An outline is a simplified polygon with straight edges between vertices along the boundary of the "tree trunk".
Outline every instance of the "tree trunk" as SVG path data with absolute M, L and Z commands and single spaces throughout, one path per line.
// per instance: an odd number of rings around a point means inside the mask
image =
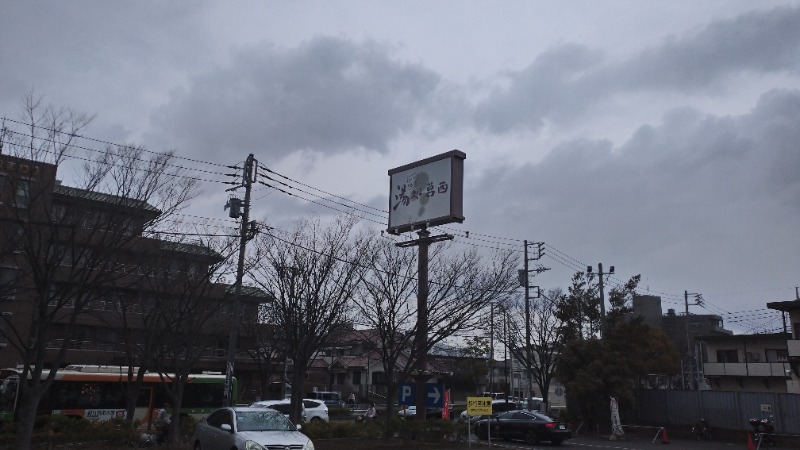
M 26 395 L 22 401 L 19 408 L 17 420 L 16 450 L 30 450 L 37 408 L 41 395 L 36 396 Z
M 296 366 L 292 378 L 291 410 L 290 419 L 293 423 L 298 424 L 300 423 L 301 405 L 304 394 L 303 389 L 303 381 L 306 373 L 306 369 L 301 367 Z

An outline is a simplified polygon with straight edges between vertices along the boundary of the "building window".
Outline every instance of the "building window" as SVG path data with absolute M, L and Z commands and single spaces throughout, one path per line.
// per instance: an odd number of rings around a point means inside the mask
M 722 363 L 739 363 L 738 353 L 736 350 L 717 350 L 717 362 Z
M 377 385 L 385 385 L 386 383 L 386 374 L 383 372 L 373 372 L 372 375 L 372 383 L 370 384 Z
M 8 321 L 11 317 L 11 313 L 5 313 L 5 311 L 0 319 L 0 348 L 7 347 L 9 342 L 6 337 L 9 330 L 9 326 Z
M 66 210 L 65 206 L 61 205 L 53 205 L 51 212 L 51 220 L 57 223 L 61 223 L 63 221 L 66 214 Z
M 766 354 L 767 362 L 788 362 L 788 349 L 766 349 Z
M 353 372 L 352 375 L 352 384 L 355 385 L 360 385 L 361 383 L 361 372 Z
M 745 356 L 746 356 L 746 362 L 751 363 L 756 363 L 761 362 L 761 354 L 758 352 L 747 352 Z
M 15 194 L 14 201 L 14 206 L 21 208 L 28 208 L 30 201 L 30 184 L 29 180 L 18 180 L 16 184 Z
M 16 294 L 16 282 L 17 270 L 14 268 L 4 267 L 0 267 L 0 298 L 7 299 L 14 299 Z
M 338 373 L 337 376 L 337 384 L 342 385 L 346 383 L 346 373 Z

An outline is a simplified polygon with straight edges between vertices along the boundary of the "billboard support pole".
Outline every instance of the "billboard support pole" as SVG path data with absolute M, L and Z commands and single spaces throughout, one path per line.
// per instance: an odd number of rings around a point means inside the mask
M 432 236 L 425 226 L 418 233 L 419 239 L 396 244 L 399 247 L 418 246 L 418 284 L 417 307 L 417 333 L 415 337 L 415 361 L 416 369 L 415 384 L 416 388 L 415 399 L 416 407 L 415 420 L 425 420 L 427 413 L 427 400 L 426 383 L 429 376 L 426 369 L 427 359 L 428 323 L 428 311 L 427 307 L 428 293 L 428 248 L 431 243 L 453 239 L 452 235 L 447 234 Z

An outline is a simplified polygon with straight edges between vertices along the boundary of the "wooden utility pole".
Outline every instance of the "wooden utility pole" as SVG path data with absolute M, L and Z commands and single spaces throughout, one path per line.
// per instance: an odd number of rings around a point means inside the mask
M 225 399 L 227 406 L 232 406 L 236 403 L 233 394 L 233 379 L 235 359 L 237 348 L 238 329 L 240 325 L 239 319 L 245 254 L 248 237 L 248 226 L 251 192 L 252 186 L 256 176 L 256 162 L 253 154 L 249 154 L 243 169 L 241 185 L 228 189 L 231 191 L 243 186 L 245 190 L 244 202 L 240 205 L 238 199 L 230 199 L 227 207 L 231 207 L 231 218 L 235 214 L 234 208 L 241 206 L 241 218 L 240 241 L 235 292 L 232 308 L 232 316 L 230 320 L 231 325 L 227 357 L 225 387 Z M 231 200 L 236 200 L 232 205 Z

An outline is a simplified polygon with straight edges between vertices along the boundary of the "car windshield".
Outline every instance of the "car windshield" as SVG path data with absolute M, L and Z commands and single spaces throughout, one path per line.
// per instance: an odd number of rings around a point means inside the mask
M 295 431 L 296 427 L 282 414 L 268 411 L 236 411 L 237 431 Z

